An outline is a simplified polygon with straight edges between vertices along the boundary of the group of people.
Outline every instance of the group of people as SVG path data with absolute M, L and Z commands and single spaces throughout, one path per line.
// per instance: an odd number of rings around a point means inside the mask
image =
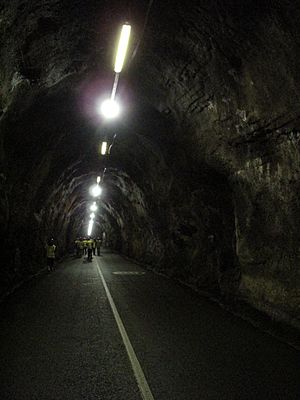
M 92 255 L 96 255 L 96 250 L 97 252 L 97 256 L 100 256 L 100 252 L 102 243 L 102 239 L 99 237 L 95 238 L 89 237 L 85 237 L 87 238 L 77 238 L 75 241 L 75 252 L 77 257 L 80 257 L 84 255 L 87 255 L 88 259 L 92 260 Z
M 85 254 L 91 262 L 93 255 L 95 255 L 100 256 L 100 254 L 102 243 L 102 238 L 100 237 L 95 238 L 89 237 L 85 237 L 83 238 L 77 238 L 75 241 L 75 253 L 77 257 L 81 257 Z M 47 261 L 47 265 L 48 271 L 53 271 L 54 269 L 56 254 L 56 246 L 53 238 L 48 240 L 46 245 Z

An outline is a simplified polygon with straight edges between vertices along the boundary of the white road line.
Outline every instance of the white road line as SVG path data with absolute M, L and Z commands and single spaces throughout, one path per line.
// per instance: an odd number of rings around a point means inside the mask
M 128 336 L 125 328 L 115 304 L 113 299 L 111 295 L 100 267 L 97 258 L 96 259 L 97 269 L 100 276 L 108 299 L 116 322 L 124 344 L 135 376 L 141 395 L 144 400 L 154 400 L 151 390 L 148 384 L 140 364 L 135 353 Z
M 139 271 L 116 271 L 111 273 L 114 273 L 112 274 L 119 275 L 145 275 L 145 272 Z

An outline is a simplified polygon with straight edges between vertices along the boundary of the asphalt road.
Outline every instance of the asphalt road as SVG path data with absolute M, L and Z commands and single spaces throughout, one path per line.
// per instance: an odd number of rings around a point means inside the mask
M 300 353 L 292 348 L 225 311 L 217 305 L 168 279 L 151 273 L 115 254 L 106 253 L 99 257 L 95 257 L 92 263 L 87 263 L 82 259 L 70 260 L 58 266 L 56 271 L 42 275 L 24 286 L 8 298 L 0 307 L 0 399 L 75 400 L 79 399 L 104 400 L 152 400 L 242 400 L 246 399 L 265 400 L 300 400 Z

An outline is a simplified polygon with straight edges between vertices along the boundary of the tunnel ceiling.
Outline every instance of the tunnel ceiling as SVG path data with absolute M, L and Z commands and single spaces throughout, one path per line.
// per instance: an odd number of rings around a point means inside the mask
M 299 187 L 299 48 L 300 35 L 299 28 L 300 4 L 293 1 L 224 0 L 204 1 L 100 1 L 12 0 L 0 6 L 0 90 L 1 234 L 6 245 L 7 267 L 3 273 L 3 288 L 36 269 L 45 240 L 50 235 L 57 237 L 62 254 L 75 237 L 84 233 L 90 196 L 89 187 L 106 168 L 97 220 L 97 233 L 104 229 L 109 233 L 111 246 L 155 268 L 195 286 L 240 297 L 266 312 L 275 312 L 294 324 L 299 314 L 299 253 L 298 224 L 300 220 Z M 113 63 L 116 34 L 123 21 L 131 21 L 133 32 L 125 69 L 121 74 L 117 94 L 124 107 L 122 117 L 113 123 L 106 123 L 96 112 L 97 101 L 110 93 L 113 82 Z M 110 156 L 99 155 L 99 144 L 106 135 L 116 134 Z M 17 248 L 22 258 L 11 260 L 10 251 Z M 24 244 L 29 237 L 35 243 L 29 252 Z

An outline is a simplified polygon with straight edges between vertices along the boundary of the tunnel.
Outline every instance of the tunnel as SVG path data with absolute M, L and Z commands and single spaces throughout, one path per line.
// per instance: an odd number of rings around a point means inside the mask
M 0 193 L 0 239 L 2 244 L 0 278 L 0 299 L 5 311 L 13 297 L 21 299 L 22 291 L 44 279 L 52 279 L 46 272 L 45 248 L 49 239 L 53 237 L 56 247 L 57 270 L 50 274 L 53 278 L 74 256 L 75 238 L 87 236 L 90 205 L 95 200 L 98 206 L 92 236 L 105 236 L 103 247 L 107 257 L 120 257 L 139 266 L 146 273 L 189 290 L 192 296 L 204 297 L 255 325 L 262 320 L 264 329 L 292 332 L 294 338 L 300 331 L 300 235 L 300 163 L 300 78 L 298 60 L 300 56 L 300 2 L 290 0 L 192 0 L 185 2 L 178 0 L 84 0 L 11 0 L 0 4 Z M 113 67 L 118 32 L 122 23 L 130 23 L 132 30 L 124 66 L 116 82 Z M 178 392 L 155 397 L 163 399 L 270 398 L 260 394 L 221 395 L 208 389 L 204 397 Z M 113 83 L 117 83 L 116 98 L 120 105 L 120 114 L 114 119 L 107 119 L 99 113 L 99 104 L 110 95 Z M 286 384 L 285 399 L 295 399 L 299 387 Z M 91 190 L 99 176 L 102 192 L 96 200 L 91 197 Z M 295 353 L 300 347 L 288 334 L 281 340 L 293 342 Z M 101 144 L 108 141 L 109 151 L 102 155 Z M 115 398 L 111 397 L 86 397 L 82 395 L 77 398 Z M 69 279 L 62 272 L 61 279 Z

